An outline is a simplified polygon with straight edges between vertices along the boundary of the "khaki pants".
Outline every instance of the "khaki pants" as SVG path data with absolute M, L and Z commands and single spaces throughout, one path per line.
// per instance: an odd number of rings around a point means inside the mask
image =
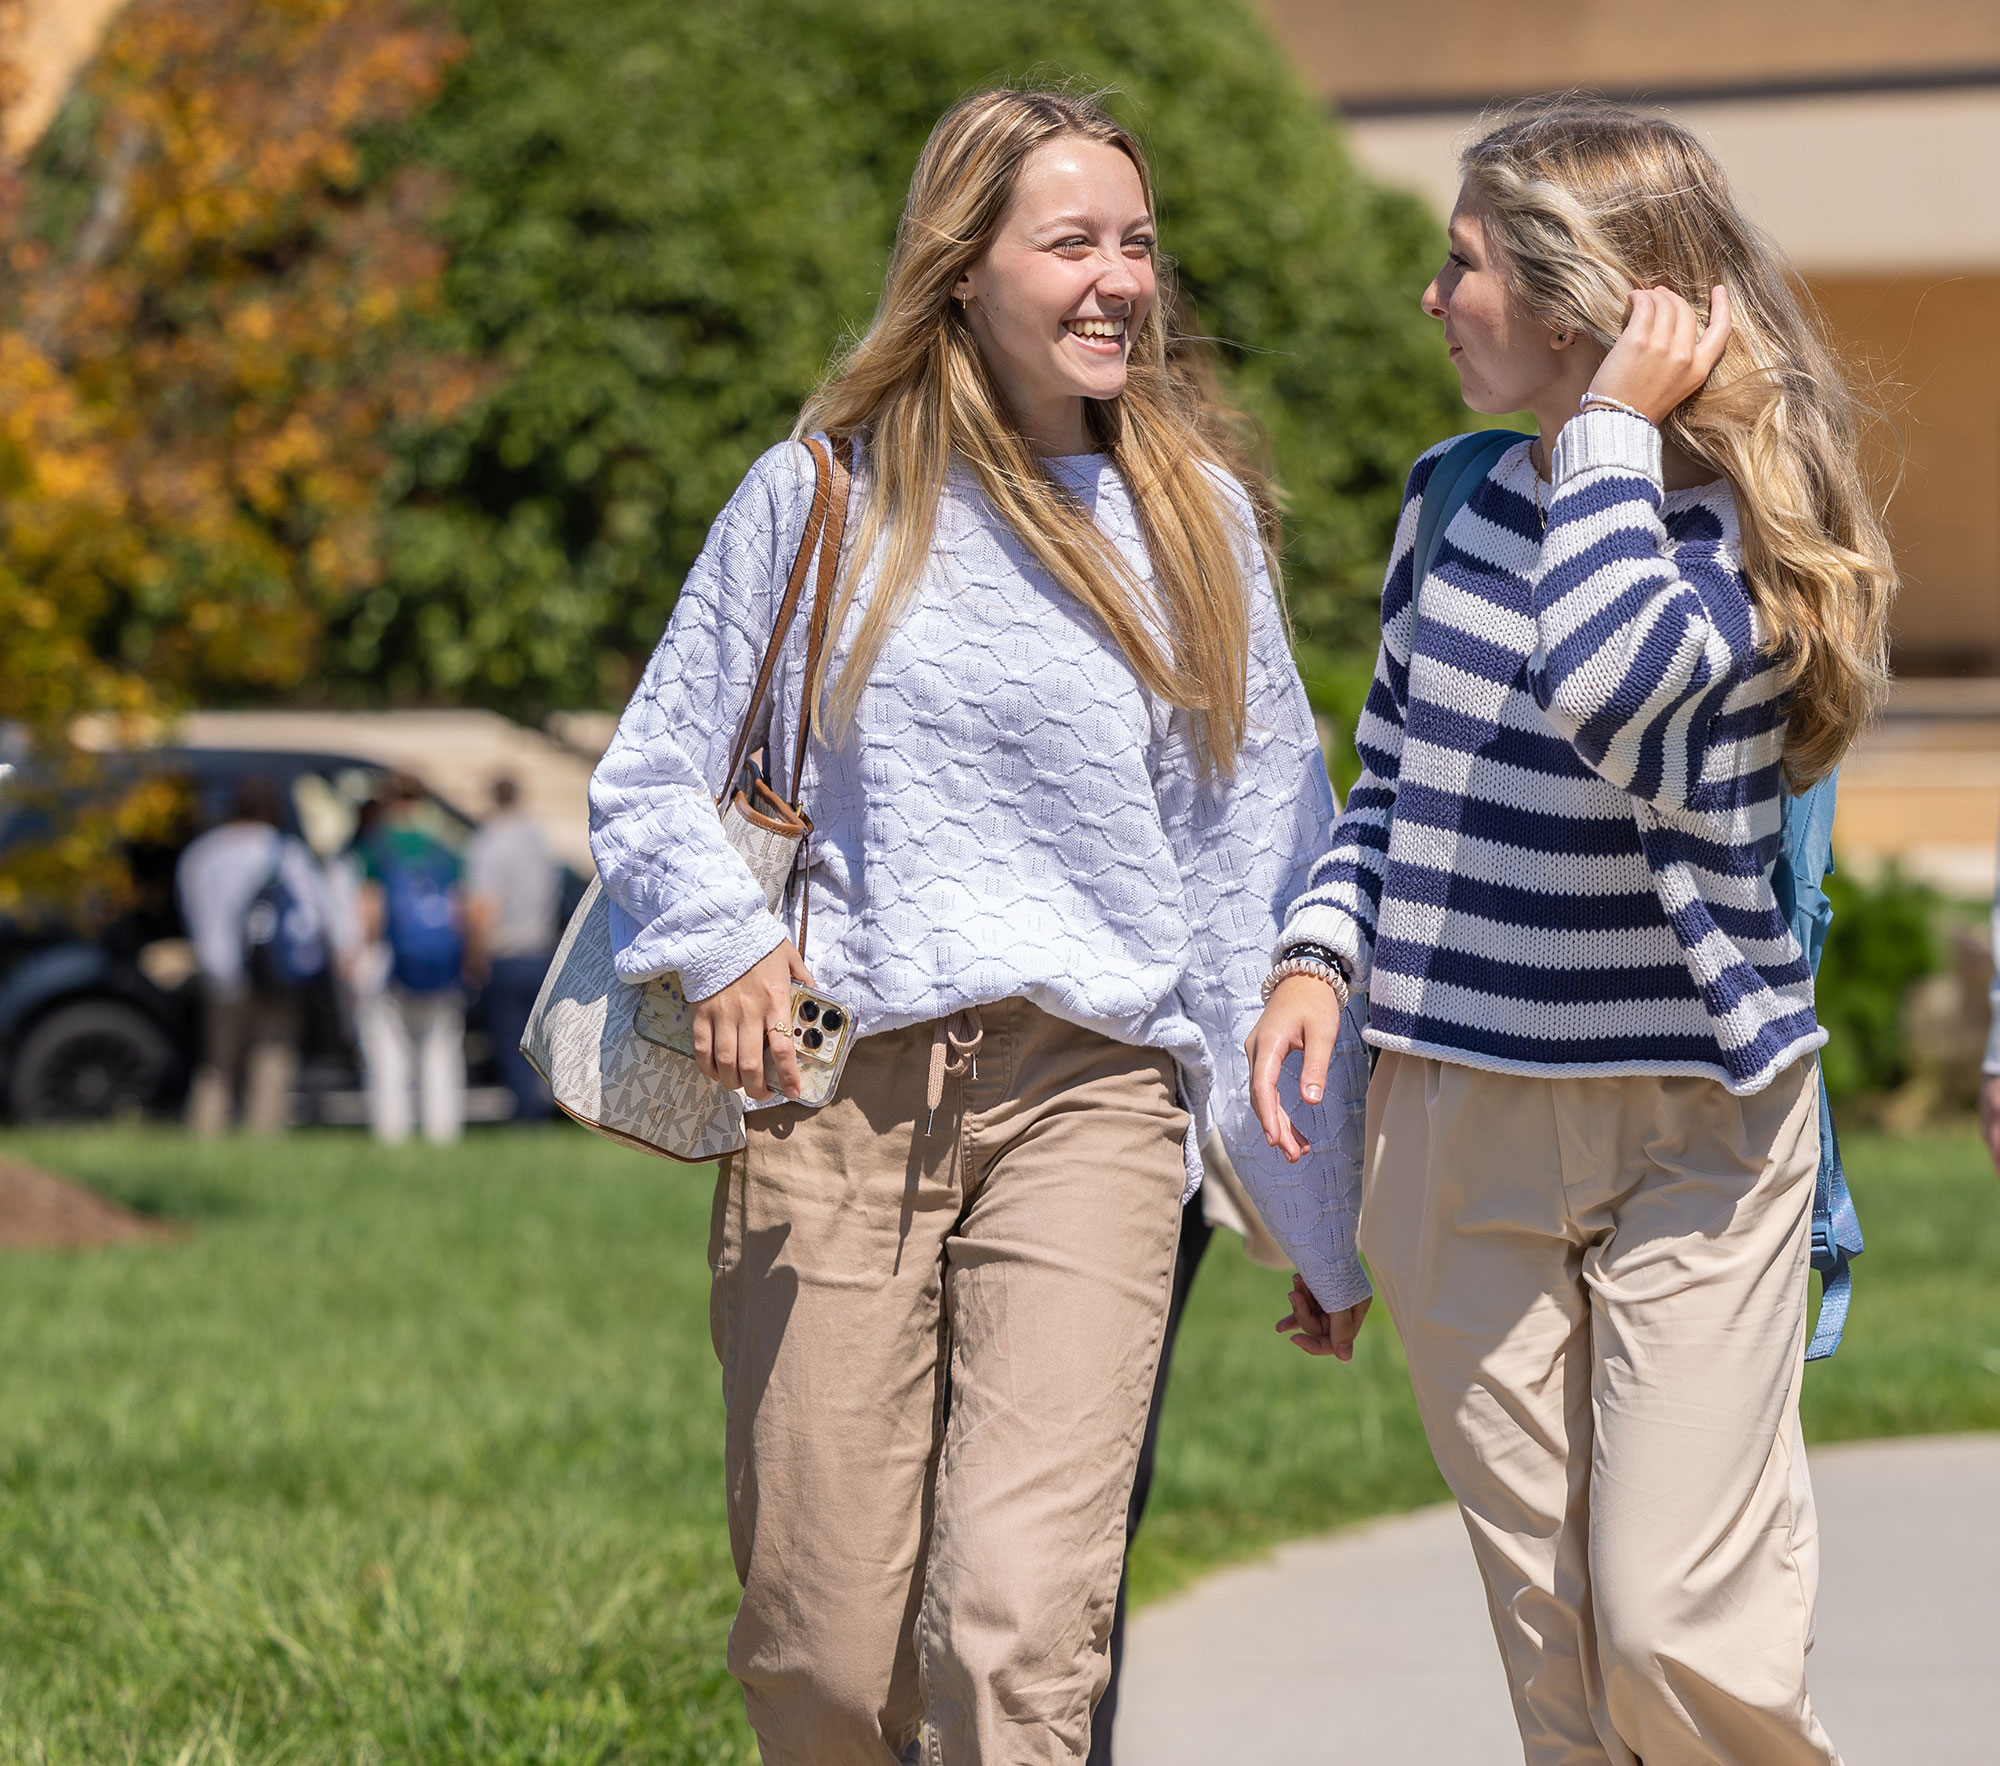
M 1108 1041 L 1015 1000 L 983 1009 L 984 1037 L 971 1070 L 949 1081 L 933 1121 L 924 1102 L 934 1029 L 929 1024 L 860 1040 L 833 1103 L 751 1113 L 747 1149 L 726 1164 L 716 1192 L 711 1242 L 713 1339 L 724 1371 L 728 1511 L 743 1599 L 728 1650 L 767 1764 L 889 1766 L 922 1744 L 931 1766 L 1042 1766 L 1085 1758 L 1120 1576 L 1127 1501 L 1146 1420 L 1176 1251 L 1186 1122 L 1169 1056 Z
M 1811 1196 L 1818 1155 L 1816 1066 L 1801 1061 L 1752 1098 L 1699 1078 L 1538 1079 L 1384 1052 L 1370 1090 L 1361 1245 L 1404 1342 L 1429 1442 L 1463 1512 L 1485 1586 L 1530 1766 L 1825 1766 L 1837 1757 L 1808 1703 L 1804 1680 L 1817 1578 L 1816 1528 L 1797 1418 L 1806 1321 Z
M 191 1079 L 187 1110 L 188 1127 L 195 1135 L 210 1136 L 225 1132 L 235 1119 L 239 1080 L 242 1088 L 242 1125 L 252 1134 L 275 1134 L 288 1129 L 302 1033 L 302 1006 L 296 997 L 204 984 L 203 1060 Z

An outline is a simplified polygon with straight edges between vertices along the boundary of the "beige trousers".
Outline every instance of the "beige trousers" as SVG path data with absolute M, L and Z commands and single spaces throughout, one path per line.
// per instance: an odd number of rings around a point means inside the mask
M 203 1060 L 191 1079 L 187 1110 L 188 1129 L 198 1136 L 217 1136 L 230 1128 L 236 1117 L 239 1077 L 242 1090 L 242 1126 L 252 1134 L 274 1135 L 288 1129 L 302 1033 L 301 1004 L 291 996 L 262 994 L 208 984 L 204 990 Z
M 1049 1766 L 1086 1757 L 1092 1708 L 1103 1687 L 1129 1492 L 1147 1416 L 1178 1235 L 1186 1120 L 1169 1056 L 1111 1042 L 1014 1000 L 983 1009 L 984 1040 L 932 1119 L 925 1102 L 932 1025 L 860 1039 L 832 1104 L 751 1113 L 746 1150 L 727 1162 L 716 1191 L 711 1240 L 713 1336 L 724 1374 L 728 1516 L 743 1596 L 728 1650 L 767 1764 L 787 1766 L 880 1766 L 920 1756 L 932 1766 Z
M 1806 1322 L 1811 1197 L 1818 1156 L 1816 1066 L 1803 1060 L 1752 1098 L 1699 1078 L 1530 1079 L 1385 1051 L 1371 1085 L 1360 1241 L 1404 1343 L 1429 1442 L 1466 1520 L 1507 1671 L 1529 1766 L 1824 1766 L 1838 1758 L 1809 1705 L 1804 1678 L 1817 1579 L 1817 1532 L 1797 1419 Z

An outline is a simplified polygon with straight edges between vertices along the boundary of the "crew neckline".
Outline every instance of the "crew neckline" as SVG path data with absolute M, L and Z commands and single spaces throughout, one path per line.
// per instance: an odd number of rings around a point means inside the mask
M 1727 476 L 1721 475 L 1705 484 L 1669 490 L 1662 487 L 1662 506 L 1676 508 L 1706 500 L 1719 490 L 1734 498 Z M 1535 470 L 1533 450 L 1535 436 L 1523 434 L 1514 470 L 1524 472 L 1531 484 L 1546 493 L 1551 487 L 1551 481 Z M 1504 466 L 1500 476 L 1509 476 Z

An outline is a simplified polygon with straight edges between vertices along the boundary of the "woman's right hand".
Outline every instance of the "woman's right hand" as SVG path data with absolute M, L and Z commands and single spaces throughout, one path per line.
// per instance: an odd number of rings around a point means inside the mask
M 1251 1104 L 1269 1143 L 1295 1164 L 1312 1149 L 1278 1100 L 1277 1081 L 1285 1060 L 1294 1049 L 1303 1050 L 1300 1091 L 1305 1102 L 1315 1104 L 1321 1101 L 1341 1021 L 1340 999 L 1332 986 L 1310 975 L 1291 975 L 1278 984 L 1244 1047 L 1251 1063 Z
M 798 1098 L 802 1087 L 796 1049 L 791 1036 L 791 983 L 796 980 L 812 986 L 811 976 L 792 941 L 786 940 L 729 985 L 694 1005 L 693 1039 L 697 1066 L 710 1080 L 758 1099 L 770 1095 L 765 1074 L 766 1049 L 772 1052 L 781 1088 L 787 1097 Z

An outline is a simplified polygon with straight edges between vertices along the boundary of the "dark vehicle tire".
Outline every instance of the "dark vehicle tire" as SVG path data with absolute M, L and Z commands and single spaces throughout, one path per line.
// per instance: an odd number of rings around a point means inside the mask
M 169 1102 L 179 1075 L 180 1055 L 164 1030 L 137 1008 L 113 1001 L 89 999 L 58 1008 L 34 1026 L 16 1049 L 6 1088 L 10 1116 L 22 1123 L 100 1121 L 158 1109 Z

